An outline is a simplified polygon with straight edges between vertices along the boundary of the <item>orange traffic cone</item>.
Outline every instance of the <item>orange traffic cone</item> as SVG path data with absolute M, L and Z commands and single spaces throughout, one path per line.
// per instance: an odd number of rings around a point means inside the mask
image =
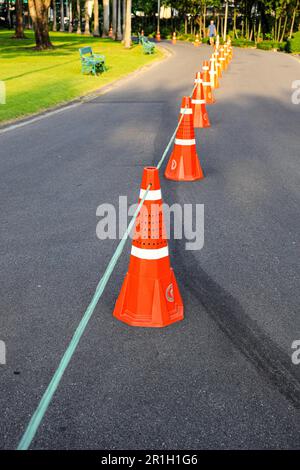
M 215 55 L 213 55 L 216 60 L 215 65 L 216 63 L 216 70 L 218 79 L 221 78 L 222 78 L 221 65 L 219 59 L 219 53 L 218 51 L 213 54 Z
M 165 172 L 165 177 L 172 180 L 181 181 L 191 181 L 204 178 L 203 172 L 199 162 L 196 150 L 195 133 L 193 123 L 193 114 L 190 97 L 183 97 L 182 102 L 182 106 L 179 117 L 179 121 L 182 116 L 180 115 L 184 114 L 179 127 L 177 131 L 173 150 L 167 165 Z
M 222 71 L 226 70 L 226 66 L 224 54 L 224 49 L 222 46 L 219 50 L 219 59 L 221 67 L 221 71 Z
M 226 70 L 229 64 L 229 57 L 228 48 L 227 44 L 224 44 L 224 55 L 226 68 Z
M 183 319 L 184 307 L 173 270 L 170 266 L 168 247 L 163 219 L 162 200 L 159 177 L 159 170 L 155 167 L 145 167 L 143 173 L 140 195 L 140 201 L 144 194 L 146 189 L 151 186 L 136 221 L 135 230 L 129 266 L 120 294 L 117 300 L 113 314 L 116 318 L 132 326 L 153 327 L 163 327 Z
M 211 86 L 214 90 L 214 88 L 219 88 L 219 83 L 217 75 L 216 64 L 216 59 L 212 56 L 210 60 L 210 73 L 209 71 L 211 82 Z
M 215 102 L 215 98 L 214 98 L 212 93 L 210 77 L 209 72 L 209 62 L 204 60 L 203 64 L 201 76 L 204 93 L 204 97 L 206 104 L 214 104 Z
M 172 41 L 173 44 L 176 44 L 176 32 L 173 32 Z
M 141 36 L 144 36 L 144 30 L 141 30 Z
M 157 31 L 156 35 L 156 39 L 158 42 L 162 40 L 161 39 L 160 31 Z
M 194 127 L 199 128 L 203 128 L 210 127 L 210 123 L 207 112 L 205 102 L 204 94 L 203 85 L 200 72 L 197 71 L 195 81 L 196 86 L 194 89 L 191 101 L 192 105 L 193 115 L 193 121 Z
M 194 46 L 197 47 L 200 45 L 199 36 L 198 32 L 195 37 Z
M 109 37 L 112 38 L 113 36 L 113 32 L 112 25 L 109 29 Z

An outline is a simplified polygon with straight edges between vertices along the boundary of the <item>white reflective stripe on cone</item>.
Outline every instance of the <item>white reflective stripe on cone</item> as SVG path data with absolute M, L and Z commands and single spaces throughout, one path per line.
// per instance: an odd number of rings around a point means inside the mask
M 211 82 L 203 82 L 203 86 L 210 86 Z
M 149 190 L 149 191 L 145 199 L 145 200 L 149 200 L 153 201 L 157 200 L 161 200 L 162 198 L 161 190 L 160 189 L 158 190 Z M 141 199 L 144 197 L 146 190 L 142 189 L 140 189 L 140 191 L 139 198 Z
M 193 99 L 191 100 L 193 104 L 205 104 L 205 100 L 201 99 L 200 100 L 196 99 Z
M 210 71 L 210 75 L 212 75 L 216 74 L 216 71 Z
M 219 60 L 225 60 L 225 58 L 219 58 Z
M 190 108 L 181 108 L 180 113 L 183 114 L 192 114 L 192 109 Z
M 169 254 L 168 250 L 168 246 L 162 248 L 156 249 L 142 249 L 132 245 L 131 254 L 132 255 L 137 257 L 141 259 L 151 260 L 155 260 L 167 257 Z
M 202 81 L 202 79 L 196 79 L 195 78 L 194 83 L 201 83 Z
M 196 144 L 195 139 L 181 139 L 175 138 L 175 144 L 181 145 L 185 146 L 194 145 Z
M 209 70 L 209 67 L 207 66 L 203 66 L 202 69 L 205 70 Z

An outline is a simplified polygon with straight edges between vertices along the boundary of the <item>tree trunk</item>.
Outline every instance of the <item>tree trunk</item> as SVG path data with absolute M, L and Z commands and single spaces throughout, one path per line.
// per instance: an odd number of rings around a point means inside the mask
M 60 31 L 63 32 L 64 32 L 64 0 L 60 0 Z
M 236 8 L 234 8 L 234 12 L 233 25 L 234 36 L 237 40 L 238 39 L 238 35 L 236 25 L 236 21 L 237 13 Z
M 16 0 L 15 6 L 16 10 L 16 23 L 15 34 L 13 37 L 16 39 L 25 39 L 25 37 L 23 25 L 23 0 Z
M 280 15 L 278 26 L 278 28 L 276 40 L 278 42 L 280 38 L 281 26 L 282 18 Z
M 102 37 L 108 37 L 110 24 L 109 23 L 109 13 L 110 7 L 109 0 L 103 0 L 103 26 Z
M 184 21 L 184 26 L 185 34 L 189 33 L 188 32 L 188 23 L 187 16 L 185 16 Z
M 123 38 L 122 42 L 124 42 L 125 27 L 126 15 L 126 0 L 123 0 L 122 5 L 122 34 Z
M 85 11 L 85 29 L 84 34 L 86 35 L 90 35 L 90 19 L 88 9 L 88 2 L 89 1 L 85 0 L 84 13 Z
M 203 14 L 203 38 L 207 37 L 206 36 L 206 4 L 204 5 Z M 201 27 L 200 30 L 201 32 Z
M 10 10 L 10 5 L 9 0 L 7 0 L 7 16 L 8 28 L 11 29 L 12 27 L 12 22 Z
M 69 33 L 72 33 L 73 31 L 73 9 L 72 0 L 69 0 L 69 30 L 68 28 Z
M 51 0 L 28 0 L 30 15 L 32 19 L 35 34 L 36 48 L 38 50 L 53 48 L 49 35 L 48 22 L 48 12 Z
M 100 36 L 99 29 L 99 7 L 98 0 L 94 0 L 94 30 L 93 35 L 97 37 Z
M 225 6 L 225 13 L 224 24 L 223 39 L 225 43 L 226 40 L 227 30 L 228 14 L 228 1 L 226 1 Z
M 293 15 L 292 18 L 290 31 L 289 36 L 289 38 L 291 38 L 293 33 L 294 25 L 297 11 L 299 4 L 299 0 L 297 0 L 296 6 L 295 7 L 293 11 Z
M 117 33 L 117 0 L 112 0 L 112 22 L 113 38 L 116 39 Z
M 285 34 L 287 24 L 288 16 L 286 13 L 283 29 L 282 34 L 280 40 L 280 42 L 284 42 L 283 41 Z
M 122 12 L 121 14 L 122 8 L 121 1 L 123 0 L 118 0 L 118 4 L 117 19 L 117 40 L 122 40 L 121 22 L 121 18 Z
M 131 13 L 132 1 L 130 0 L 125 0 L 126 2 L 126 11 L 125 26 L 124 43 L 124 47 L 126 48 L 130 48 L 131 46 Z
M 57 30 L 57 15 L 56 4 L 56 0 L 54 0 L 52 1 L 53 13 L 53 25 L 52 30 L 56 32 Z
M 77 0 L 76 4 L 77 14 L 77 34 L 81 34 L 81 9 L 80 0 Z

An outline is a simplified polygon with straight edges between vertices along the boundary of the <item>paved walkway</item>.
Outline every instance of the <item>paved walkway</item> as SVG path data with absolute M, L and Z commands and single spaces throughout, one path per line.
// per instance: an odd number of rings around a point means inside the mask
M 99 304 L 34 442 L 34 448 L 111 448 L 124 449 L 147 448 L 299 448 L 300 367 L 291 363 L 291 343 L 300 337 L 299 302 L 299 119 L 300 107 L 291 103 L 292 81 L 300 78 L 300 63 L 283 54 L 252 50 L 234 49 L 235 58 L 216 93 L 217 104 L 209 108 L 211 129 L 197 131 L 197 147 L 206 178 L 201 182 L 178 184 L 161 178 L 164 201 L 170 203 L 201 203 L 205 205 L 205 245 L 201 251 L 184 251 L 184 242 L 170 242 L 172 260 L 185 304 L 185 320 L 166 329 L 156 330 L 131 328 L 113 320 L 112 311 L 128 265 L 129 243 Z M 129 203 L 137 202 L 142 167 L 157 162 L 175 127 L 182 95 L 190 93 L 195 73 L 211 53 L 208 45 L 197 49 L 188 44 L 167 45 L 175 53 L 172 57 L 93 101 L 7 133 L 0 135 L 1 255 L 0 338 L 7 344 L 7 366 L 1 366 L 0 429 L 0 448 L 14 448 L 49 381 L 118 242 L 96 240 L 96 207 L 103 202 L 117 203 L 119 195 L 128 195 Z

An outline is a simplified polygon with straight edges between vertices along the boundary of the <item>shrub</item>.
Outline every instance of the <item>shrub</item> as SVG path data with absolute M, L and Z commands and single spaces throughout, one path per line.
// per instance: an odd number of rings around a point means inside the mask
M 255 43 L 254 41 L 250 41 L 245 39 L 235 39 L 233 40 L 232 41 L 232 45 L 238 47 L 255 47 Z
M 277 50 L 284 51 L 285 49 L 286 43 L 282 43 L 275 41 L 263 41 L 258 43 L 257 44 L 257 49 L 268 50 L 276 49 Z
M 292 35 L 292 38 L 287 40 L 286 48 L 287 52 L 292 53 L 300 53 L 300 31 L 297 32 Z

